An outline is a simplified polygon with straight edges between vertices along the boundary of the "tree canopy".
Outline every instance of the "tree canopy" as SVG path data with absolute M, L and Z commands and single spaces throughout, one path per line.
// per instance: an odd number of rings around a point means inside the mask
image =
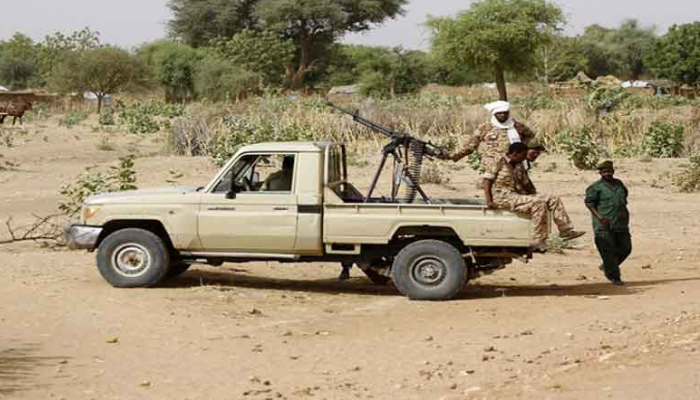
M 113 94 L 133 88 L 145 86 L 145 69 L 136 57 L 124 50 L 114 47 L 107 46 L 76 52 L 70 57 L 66 57 L 54 70 L 50 78 L 50 86 L 61 92 L 93 92 L 98 100 L 98 113 L 101 109 L 103 100 L 107 94 Z
M 700 22 L 672 26 L 665 36 L 660 38 L 652 48 L 647 52 L 645 60 L 656 75 L 660 77 L 691 85 L 700 84 Z
M 493 70 L 501 99 L 507 100 L 507 93 L 505 83 L 505 71 L 525 72 L 535 64 L 535 56 L 538 49 L 551 42 L 553 33 L 559 31 L 564 21 L 562 10 L 557 6 L 544 0 L 485 0 L 471 4 L 469 9 L 453 17 L 431 18 L 426 25 L 432 29 L 432 48 L 437 57 L 454 66 L 461 66 L 475 68 L 487 68 Z
M 373 25 L 403 13 L 403 7 L 409 0 L 233 0 L 171 0 L 169 5 L 173 12 L 174 17 L 169 24 L 171 34 L 194 46 L 201 46 L 218 37 L 229 38 L 246 29 L 272 32 L 294 42 L 296 54 L 292 62 L 285 65 L 287 82 L 296 89 L 302 85 L 318 54 L 338 37 L 350 32 L 360 32 L 368 29 Z
M 594 76 L 614 75 L 619 77 L 638 80 L 646 71 L 643 56 L 646 50 L 654 44 L 656 36 L 654 27 L 641 27 L 637 20 L 631 19 L 625 21 L 617 28 L 606 28 L 595 24 L 587 27 L 581 38 L 583 49 L 583 53 L 589 61 L 587 71 L 589 75 Z

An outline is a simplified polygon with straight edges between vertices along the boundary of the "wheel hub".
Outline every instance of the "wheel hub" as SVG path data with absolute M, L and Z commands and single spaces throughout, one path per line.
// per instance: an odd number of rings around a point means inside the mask
M 444 262 L 439 259 L 431 257 L 426 257 L 416 261 L 411 269 L 413 278 L 415 281 L 423 285 L 433 286 L 437 285 L 443 281 L 447 273 L 447 269 Z
M 114 251 L 113 264 L 117 271 L 121 274 L 130 277 L 135 277 L 144 273 L 149 268 L 151 261 L 150 254 L 143 246 L 133 243 L 120 246 Z

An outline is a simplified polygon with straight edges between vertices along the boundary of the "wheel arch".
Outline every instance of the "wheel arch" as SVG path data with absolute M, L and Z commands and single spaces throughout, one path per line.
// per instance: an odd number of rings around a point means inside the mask
M 111 234 L 122 229 L 135 228 L 146 230 L 156 235 L 162 239 L 166 246 L 171 252 L 175 250 L 175 247 L 165 226 L 161 221 L 154 219 L 137 220 L 121 219 L 116 219 L 105 223 L 96 243 L 96 247 L 99 247 L 103 240 Z

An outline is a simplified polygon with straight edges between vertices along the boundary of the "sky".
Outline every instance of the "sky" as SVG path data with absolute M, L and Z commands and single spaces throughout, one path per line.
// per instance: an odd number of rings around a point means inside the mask
M 165 36 L 165 27 L 170 15 L 166 0 L 122 0 L 116 1 L 98 0 L 0 0 L 0 40 L 8 40 L 17 30 L 41 41 L 45 35 L 58 31 L 69 33 L 87 27 L 100 32 L 102 42 L 129 48 Z M 671 25 L 700 19 L 700 0 L 556 0 L 557 4 L 563 9 L 569 21 L 566 33 L 579 34 L 585 26 L 595 23 L 612 28 L 627 18 L 637 18 L 644 26 L 655 25 L 660 33 L 664 33 Z M 428 15 L 439 16 L 452 15 L 467 8 L 471 1 L 467 0 L 410 0 L 406 15 L 389 21 L 367 33 L 347 35 L 343 40 L 348 43 L 396 46 L 412 49 L 427 49 L 429 45 L 429 35 L 422 25 Z

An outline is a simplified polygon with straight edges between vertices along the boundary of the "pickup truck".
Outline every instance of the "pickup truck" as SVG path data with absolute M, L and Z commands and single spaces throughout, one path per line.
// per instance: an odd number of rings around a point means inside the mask
M 475 199 L 438 199 L 408 204 L 388 201 L 381 197 L 366 199 L 348 179 L 346 149 L 342 144 L 316 142 L 258 143 L 241 148 L 206 186 L 140 190 L 101 194 L 90 197 L 84 202 L 79 222 L 66 231 L 69 248 L 95 251 L 99 273 L 114 287 L 148 287 L 184 272 L 195 262 L 218 266 L 225 262 L 273 261 L 355 264 L 375 283 L 386 284 L 392 281 L 400 292 L 414 300 L 447 300 L 461 291 L 470 278 L 501 268 L 517 258 L 526 261 L 531 258 L 531 221 L 527 217 L 506 211 L 488 210 L 483 202 Z

